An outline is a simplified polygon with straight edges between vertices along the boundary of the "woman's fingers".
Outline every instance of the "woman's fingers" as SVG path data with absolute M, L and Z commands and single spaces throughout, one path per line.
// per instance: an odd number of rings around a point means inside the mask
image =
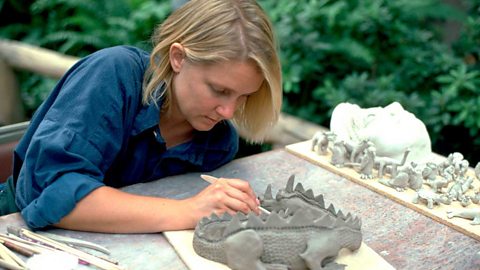
M 239 179 L 230 179 L 220 178 L 213 185 L 216 190 L 217 194 L 217 200 L 223 204 L 227 209 L 235 211 L 240 211 L 246 213 L 253 211 L 258 214 L 259 214 L 258 204 L 256 196 L 249 184 L 249 183 Z
M 248 194 L 253 201 L 256 202 L 257 205 L 255 206 L 258 206 L 258 201 L 257 197 L 255 193 L 248 182 L 245 181 L 240 179 L 225 179 L 227 180 L 229 185 Z

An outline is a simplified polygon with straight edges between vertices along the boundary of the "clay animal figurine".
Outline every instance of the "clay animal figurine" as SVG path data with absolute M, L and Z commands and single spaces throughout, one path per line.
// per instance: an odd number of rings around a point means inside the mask
M 389 169 L 390 169 L 390 173 L 391 177 L 395 177 L 397 172 L 397 168 L 404 165 L 410 151 L 408 148 L 404 153 L 403 158 L 400 162 L 392 158 L 388 157 L 382 157 L 376 156 L 375 161 L 375 168 L 377 168 L 378 172 L 378 178 L 382 178 L 384 173 Z
M 412 201 L 412 203 L 416 204 L 420 202 L 420 201 L 425 202 L 427 206 L 429 209 L 433 209 L 433 206 L 442 203 L 447 205 L 451 205 L 451 200 L 447 195 L 443 194 L 438 194 L 431 190 L 427 189 L 421 189 L 419 190 L 418 190 Z
M 331 149 L 332 153 L 331 160 L 331 164 L 337 167 L 344 167 L 344 165 L 347 159 L 347 150 L 344 141 L 340 140 L 337 140 Z
M 455 173 L 455 169 L 453 165 L 450 165 L 444 169 L 440 171 L 439 172 L 442 177 L 446 179 L 448 183 L 455 181 L 457 177 Z
M 374 147 L 374 144 L 367 139 L 362 139 L 358 144 L 353 147 L 350 155 L 350 162 L 360 162 L 360 157 L 364 154 L 362 153 L 370 147 Z
M 225 264 L 234 270 L 269 269 L 295 269 L 299 270 L 308 269 L 333 269 L 332 267 L 340 268 L 341 266 L 333 262 L 340 249 L 345 248 L 354 251 L 360 247 L 362 240 L 360 219 L 336 211 L 331 204 L 329 208 L 324 207 L 323 197 L 319 196 L 315 198 L 312 191 L 304 191 L 302 184 L 298 185 L 293 189 L 293 177 L 281 193 L 276 196 L 279 200 L 273 198 L 270 187 L 261 202 L 262 207 L 273 211 L 269 214 L 264 214 L 257 216 L 253 213 L 246 215 L 239 212 L 232 217 L 228 213 L 220 217 L 215 215 L 201 220 L 196 227 L 193 240 L 193 247 L 197 254 L 208 259 Z M 284 204 L 296 209 L 289 214 L 290 210 L 283 208 Z M 281 209 L 277 213 L 274 209 Z
M 458 180 L 454 182 L 454 184 L 449 187 L 447 193 L 450 198 L 455 201 L 461 201 L 466 199 L 462 198 L 467 191 L 472 188 L 473 177 L 468 177 L 466 178 L 461 178 Z
M 327 154 L 328 146 L 329 146 L 329 142 L 334 140 L 335 136 L 336 135 L 332 132 L 328 131 L 317 131 L 312 138 L 311 151 L 316 151 L 316 153 L 320 155 L 324 155 Z
M 360 163 L 345 163 L 346 166 L 358 166 L 359 170 L 360 178 L 363 179 L 373 179 L 373 173 L 372 173 L 374 165 L 376 153 L 376 150 L 374 146 L 366 148 Z
M 480 202 L 480 191 L 475 191 L 473 196 L 470 196 L 471 201 L 476 204 L 479 204 Z
M 443 193 L 443 188 L 444 188 L 448 187 L 449 181 L 448 183 L 448 179 L 441 177 L 431 180 L 427 179 L 424 183 L 429 186 L 437 193 Z
M 469 161 L 464 159 L 465 160 L 462 160 L 456 164 L 455 165 L 455 174 L 460 177 L 464 177 L 468 170 L 469 166 Z
M 379 179 L 379 183 L 395 189 L 396 190 L 400 192 L 404 191 L 408 186 L 409 188 L 409 177 L 408 173 L 402 171 L 402 172 L 397 173 L 397 175 L 393 178 L 381 178 Z
M 436 178 L 439 174 L 439 170 L 437 164 L 436 164 L 432 162 L 427 162 L 425 167 L 423 168 L 422 172 L 422 176 L 424 179 L 425 180 L 435 180 Z
M 459 217 L 461 218 L 473 220 L 470 224 L 475 225 L 479 225 L 480 223 L 480 208 L 463 208 L 465 209 L 452 210 L 448 210 L 447 212 L 447 216 L 448 218 Z
M 410 166 L 405 167 L 400 171 L 407 173 L 409 176 L 409 182 L 408 184 L 411 189 L 417 191 L 422 188 L 423 184 L 423 179 L 421 175 L 421 171 L 417 168 L 417 163 L 412 161 L 411 163 L 410 161 Z

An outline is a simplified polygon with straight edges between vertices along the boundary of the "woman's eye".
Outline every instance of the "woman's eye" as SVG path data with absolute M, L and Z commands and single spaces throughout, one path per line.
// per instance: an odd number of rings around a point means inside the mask
M 228 91 L 224 89 L 220 89 L 212 87 L 212 91 L 217 94 L 220 95 L 228 95 Z

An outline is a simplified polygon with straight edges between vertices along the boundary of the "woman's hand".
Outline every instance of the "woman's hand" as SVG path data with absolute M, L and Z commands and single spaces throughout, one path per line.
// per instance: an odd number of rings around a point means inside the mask
M 218 178 L 215 182 L 211 184 L 199 193 L 193 197 L 188 199 L 190 201 L 193 217 L 197 221 L 203 217 L 208 216 L 214 213 L 217 215 L 221 215 L 226 212 L 232 215 L 239 211 L 246 214 L 251 211 L 260 215 L 259 202 L 253 190 L 248 182 L 240 179 L 236 179 Z

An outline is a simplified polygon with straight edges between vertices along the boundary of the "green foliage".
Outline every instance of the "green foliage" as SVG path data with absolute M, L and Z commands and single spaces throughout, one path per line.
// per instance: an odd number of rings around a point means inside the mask
M 445 127 L 454 126 L 468 130 L 472 141 L 480 128 L 479 68 L 478 61 L 480 38 L 479 0 L 468 1 L 467 13 L 450 7 L 440 0 L 366 0 L 362 1 L 354 0 L 259 0 L 272 19 L 280 44 L 284 78 L 285 105 L 283 110 L 328 127 L 331 112 L 338 103 L 345 102 L 355 103 L 363 107 L 384 106 L 397 100 L 408 110 L 415 114 L 427 125 L 434 145 L 443 136 Z M 447 21 L 463 23 L 462 34 L 452 47 L 443 41 L 442 28 Z M 466 144 L 450 138 L 451 145 Z M 480 148 L 480 139 L 475 142 L 476 149 Z M 464 153 L 469 158 L 471 153 Z
M 331 112 L 338 103 L 345 102 L 355 103 L 363 107 L 384 106 L 397 100 L 408 110 L 417 115 L 427 126 L 436 152 L 447 154 L 451 151 L 466 149 L 464 154 L 467 158 L 479 160 L 480 146 L 480 138 L 475 138 L 480 128 L 480 60 L 480 0 L 463 0 L 464 10 L 456 10 L 440 0 L 258 0 L 272 19 L 280 44 L 284 81 L 285 111 L 328 127 Z M 170 1 L 136 0 L 103 1 L 83 0 L 40 0 L 32 1 L 0 0 L 0 16 L 10 18 L 0 26 L 0 36 L 50 48 L 73 56 L 83 56 L 99 49 L 120 44 L 127 44 L 149 49 L 149 37 L 154 26 L 159 23 L 171 12 Z M 49 92 L 55 82 L 29 74 L 22 74 L 22 87 L 25 102 L 32 112 Z M 456 22 L 462 25 L 458 39 L 451 44 L 444 42 L 442 29 L 445 22 Z M 9 17 L 2 13 L 7 7 L 16 14 Z
M 155 26 L 163 21 L 171 11 L 170 1 L 152 1 L 130 0 L 104 1 L 82 0 L 37 0 L 29 5 L 28 9 L 15 7 L 18 12 L 26 9 L 30 20 L 28 23 L 13 20 L 0 29 L 0 36 L 6 38 L 17 40 L 55 50 L 73 56 L 81 57 L 100 49 L 116 45 L 131 45 L 150 50 L 150 44 L 149 39 Z M 54 81 L 40 76 L 24 73 L 20 75 L 22 94 L 27 108 L 31 113 L 36 109 L 53 87 Z
M 462 125 L 468 129 L 471 135 L 480 143 L 479 139 L 475 138 L 480 128 L 480 70 L 467 70 L 467 65 L 463 64 L 456 69 L 450 70 L 448 74 L 440 75 L 435 80 L 441 84 L 440 91 L 436 91 L 432 93 L 432 100 L 433 108 L 439 108 L 432 120 L 440 122 L 436 127 L 452 124 L 453 125 Z

